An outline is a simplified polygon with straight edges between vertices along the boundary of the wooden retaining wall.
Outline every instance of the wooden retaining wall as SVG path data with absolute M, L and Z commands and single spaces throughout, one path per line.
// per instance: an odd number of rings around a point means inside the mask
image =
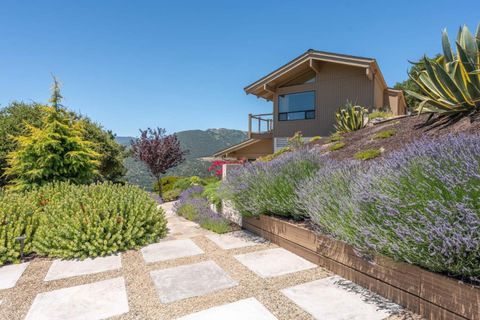
M 437 320 L 463 320 L 467 319 L 480 320 L 480 289 L 406 263 L 396 262 L 389 258 L 382 256 L 376 256 L 373 262 L 368 262 L 355 254 L 352 247 L 342 242 L 320 235 L 300 226 L 269 216 L 261 216 L 257 218 L 244 218 L 242 224 L 244 228 L 265 238 L 292 252 L 368 289 L 381 295 L 428 319 Z

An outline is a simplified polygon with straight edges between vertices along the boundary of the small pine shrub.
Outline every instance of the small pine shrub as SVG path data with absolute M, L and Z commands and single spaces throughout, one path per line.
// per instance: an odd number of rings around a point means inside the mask
M 135 186 L 114 185 L 109 183 L 76 186 L 66 183 L 49 184 L 37 191 L 42 194 L 47 204 L 44 209 L 47 214 L 40 216 L 40 224 L 36 233 L 34 244 L 34 249 L 38 254 L 51 257 L 68 258 L 83 258 L 109 255 L 120 251 L 137 248 L 154 242 L 166 235 L 166 222 L 163 211 L 151 197 L 148 193 Z
M 354 158 L 358 160 L 368 160 L 373 159 L 381 155 L 381 150 L 379 149 L 368 149 L 366 150 L 357 152 L 356 154 L 355 152 Z
M 394 136 L 396 134 L 396 130 L 392 129 L 387 129 L 389 130 L 384 130 L 376 133 L 373 137 L 373 139 L 385 139 Z
M 329 147 L 330 152 L 331 151 L 335 151 L 344 148 L 346 144 L 343 142 L 338 142 L 334 144 Z
M 16 192 L 5 192 L 0 190 L 0 266 L 7 263 L 18 263 L 20 258 L 20 242 L 15 240 L 18 237 L 25 236 L 25 246 L 23 251 L 25 255 L 31 254 L 34 250 L 32 245 L 39 222 L 39 215 L 41 214 L 42 208 L 46 203 L 37 192 L 24 193 Z

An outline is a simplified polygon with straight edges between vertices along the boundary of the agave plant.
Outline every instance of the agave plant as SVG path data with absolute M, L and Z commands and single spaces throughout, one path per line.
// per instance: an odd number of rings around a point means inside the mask
M 347 102 L 345 106 L 338 111 L 335 115 L 336 119 L 336 123 L 335 127 L 337 131 L 342 133 L 347 132 L 355 131 L 365 127 L 368 123 L 368 111 L 367 109 L 357 105 L 353 105 L 351 102 Z
M 459 31 L 455 42 L 456 52 L 452 49 L 446 29 L 442 30 L 442 39 L 443 55 L 433 61 L 425 57 L 419 62 L 425 64 L 425 69 L 419 72 L 409 74 L 410 78 L 420 87 L 423 94 L 406 90 L 408 94 L 420 100 L 417 110 L 419 113 L 424 112 L 429 112 L 433 114 L 439 114 L 438 120 L 448 115 L 453 120 L 466 115 L 475 115 L 480 109 L 480 24 L 477 29 L 475 38 L 466 26 L 462 26 Z

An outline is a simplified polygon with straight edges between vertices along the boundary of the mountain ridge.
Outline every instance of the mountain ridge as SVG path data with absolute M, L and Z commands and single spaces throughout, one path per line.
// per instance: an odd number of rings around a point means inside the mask
M 186 157 L 186 161 L 177 167 L 169 170 L 166 175 L 192 176 L 193 175 L 204 176 L 209 175 L 208 168 L 211 164 L 198 158 L 211 156 L 215 152 L 239 143 L 247 139 L 248 137 L 246 132 L 241 130 L 222 128 L 212 128 L 204 130 L 197 129 L 181 131 L 175 133 L 180 141 L 181 148 L 189 151 Z M 138 185 L 148 190 L 151 190 L 154 180 L 145 164 L 135 160 L 133 157 L 127 157 L 124 163 L 127 169 L 126 177 L 128 182 L 134 184 Z M 114 139 L 120 144 L 130 148 L 131 141 L 136 137 L 124 136 L 118 136 Z

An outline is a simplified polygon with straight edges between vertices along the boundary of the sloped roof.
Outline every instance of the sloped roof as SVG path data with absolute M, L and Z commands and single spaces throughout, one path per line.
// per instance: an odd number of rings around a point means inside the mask
M 315 62 L 320 61 L 348 65 L 367 69 L 371 69 L 374 73 L 379 75 L 383 84 L 387 87 L 386 83 L 382 75 L 375 59 L 335 53 L 321 51 L 310 49 L 296 58 L 244 88 L 245 92 L 248 94 L 253 94 L 259 97 L 271 100 L 273 96 L 272 90 L 269 90 L 269 86 L 277 80 L 283 78 L 292 78 L 303 72 L 313 69 Z

